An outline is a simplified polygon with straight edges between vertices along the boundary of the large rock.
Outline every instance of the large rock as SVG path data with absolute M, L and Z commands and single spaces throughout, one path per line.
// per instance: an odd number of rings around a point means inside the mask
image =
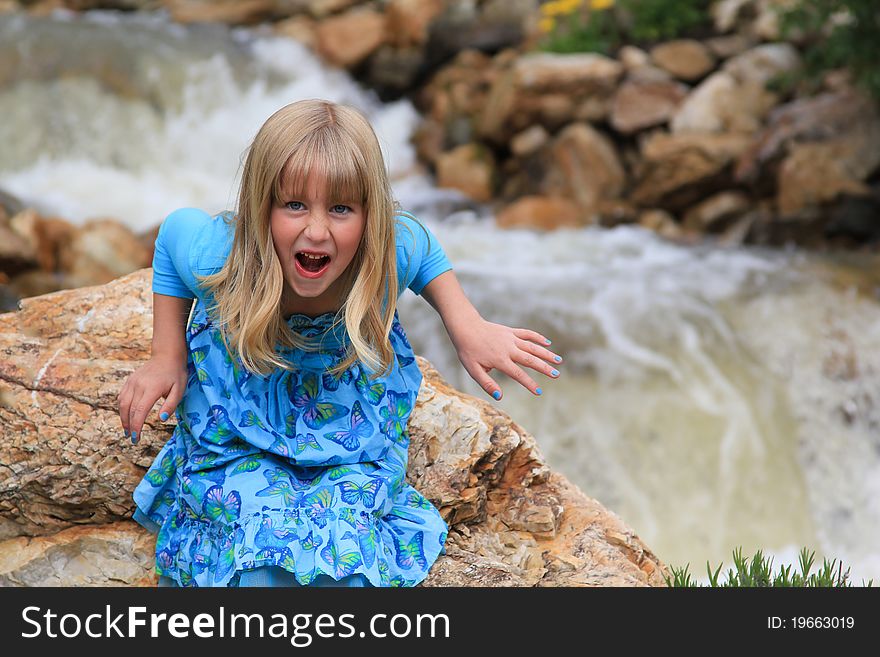
M 495 79 L 477 123 L 478 134 L 487 139 L 500 143 L 506 142 L 514 134 L 536 123 L 554 130 L 573 120 L 599 120 L 606 117 L 619 79 L 624 71 L 624 65 L 617 61 L 595 53 L 568 54 L 530 53 L 515 59 L 507 70 Z
M 569 199 L 555 197 L 525 196 L 499 211 L 496 217 L 496 224 L 505 228 L 535 228 L 543 230 L 550 230 L 563 227 L 578 228 L 588 223 L 590 217 Z
M 680 83 L 669 80 L 643 81 L 629 80 L 619 87 L 612 103 L 610 122 L 615 131 L 625 134 L 630 134 L 646 128 L 666 123 L 687 95 L 687 87 Z
M 776 179 L 777 209 L 782 216 L 809 220 L 815 208 L 844 194 L 865 197 L 870 195 L 868 180 L 880 165 L 880 109 L 875 101 L 863 93 L 849 87 L 840 91 L 796 100 L 778 108 L 770 115 L 767 127 L 753 138 L 751 145 L 740 157 L 734 172 L 736 182 L 751 183 L 760 179 Z
M 551 196 L 559 196 L 571 199 L 582 209 L 593 212 L 597 210 L 601 200 L 619 198 L 626 181 L 625 172 L 613 144 L 609 138 L 585 123 L 575 123 L 566 127 L 547 148 L 544 175 L 540 185 L 542 193 Z
M 386 7 L 386 19 L 387 41 L 393 45 L 400 47 L 425 45 L 428 35 L 428 28 L 432 20 L 442 12 L 445 4 L 444 0 L 389 0 Z
M 715 59 L 710 50 L 700 42 L 690 39 L 682 39 L 666 42 L 655 46 L 650 53 L 651 58 L 658 66 L 667 71 L 677 78 L 687 81 L 694 81 L 703 77 L 715 67 Z
M 385 37 L 385 17 L 379 12 L 369 9 L 356 8 L 344 14 L 328 18 L 320 22 L 317 27 L 317 48 L 321 55 L 331 63 L 337 66 L 352 68 L 358 65 L 383 44 Z
M 136 447 L 123 438 L 117 411 L 117 395 L 125 379 L 148 357 L 151 334 L 151 271 L 141 270 L 100 287 L 83 288 L 23 300 L 21 311 L 0 315 L 0 479 L 0 557 L 0 584 L 67 585 L 79 584 L 138 585 L 155 583 L 152 536 L 129 519 L 134 509 L 130 494 L 171 432 L 151 414 Z M 439 557 L 424 584 L 431 586 L 663 585 L 664 566 L 624 522 L 546 466 L 533 437 L 492 405 L 449 388 L 426 360 L 418 359 L 425 377 L 410 423 L 409 481 L 434 503 L 450 526 L 446 555 Z
M 763 83 L 745 81 L 741 82 L 728 72 L 720 71 L 708 77 L 680 104 L 671 121 L 670 127 L 674 133 L 706 133 L 737 132 L 750 133 L 760 129 L 765 116 L 778 100 L 776 95 L 766 90 Z
M 236 25 L 245 24 L 255 24 L 268 19 L 276 14 L 276 0 L 164 0 L 163 3 L 170 13 L 173 20 L 183 23 L 193 23 L 200 22 L 211 23 L 218 22 Z
M 743 134 L 693 134 L 671 135 L 663 133 L 655 133 L 643 141 L 641 149 L 642 159 L 636 170 L 636 184 L 630 199 L 642 207 L 658 207 L 676 212 L 682 210 L 711 193 L 730 186 L 731 166 L 749 146 L 750 136 Z
M 764 85 L 778 76 L 796 73 L 802 66 L 802 60 L 796 48 L 788 43 L 772 43 L 757 46 L 726 61 L 723 70 L 733 75 L 736 80 Z
M 492 152 L 481 144 L 469 143 L 457 147 L 438 156 L 436 163 L 437 169 L 437 183 L 440 187 L 457 189 L 472 199 L 481 202 L 487 202 L 492 199 L 494 190 L 495 162 Z

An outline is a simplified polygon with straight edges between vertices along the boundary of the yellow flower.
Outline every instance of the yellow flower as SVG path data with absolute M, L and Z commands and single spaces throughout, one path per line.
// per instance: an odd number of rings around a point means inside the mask
M 540 8 L 541 14 L 547 18 L 551 18 L 562 15 L 567 15 L 572 13 L 582 4 L 583 0 L 555 0 L 543 4 Z
M 561 14 L 562 12 L 562 3 L 559 1 L 554 1 L 543 4 L 540 9 L 543 16 L 547 18 L 552 18 Z
M 539 22 L 539 27 L 543 33 L 548 33 L 552 32 L 555 26 L 555 22 L 554 18 L 550 17 L 544 17 Z
M 590 4 L 591 10 L 601 11 L 609 8 L 614 5 L 614 0 L 591 0 Z

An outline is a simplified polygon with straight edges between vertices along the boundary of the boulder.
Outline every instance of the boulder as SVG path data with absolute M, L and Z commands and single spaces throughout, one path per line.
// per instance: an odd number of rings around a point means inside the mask
M 163 3 L 170 13 L 173 20 L 183 23 L 212 23 L 219 22 L 233 25 L 254 24 L 264 21 L 275 15 L 276 7 L 276 0 L 164 0 Z
M 535 228 L 543 230 L 550 230 L 562 227 L 578 228 L 588 223 L 585 214 L 578 206 L 568 199 L 556 197 L 530 196 L 524 196 L 500 211 L 496 217 L 496 224 L 505 228 Z
M 677 241 L 681 239 L 685 232 L 681 227 L 669 213 L 661 209 L 649 209 L 642 212 L 638 218 L 638 224 L 642 227 L 652 231 L 666 239 Z
M 457 189 L 472 199 L 481 202 L 488 202 L 493 198 L 495 171 L 495 162 L 494 157 L 490 150 L 483 146 L 475 143 L 468 143 L 457 147 L 438 156 L 436 161 L 437 171 L 437 183 L 440 187 Z
M 116 398 L 125 379 L 148 358 L 151 336 L 151 271 L 145 268 L 103 286 L 76 289 L 23 300 L 21 311 L 0 315 L 0 463 L 0 577 L 0 585 L 154 585 L 154 538 L 130 519 L 134 509 L 131 493 L 170 434 L 170 426 L 150 414 L 137 447 L 122 437 Z M 425 377 L 410 423 L 409 481 L 436 505 L 450 527 L 446 549 L 423 584 L 429 586 L 662 586 L 666 568 L 625 522 L 546 466 L 533 436 L 492 405 L 451 389 L 426 360 L 418 359 Z
M 642 140 L 641 148 L 642 160 L 636 168 L 636 183 L 630 199 L 642 207 L 659 207 L 676 212 L 683 210 L 710 193 L 728 187 L 730 183 L 730 170 L 733 164 L 750 145 L 750 136 L 745 134 L 693 134 L 673 135 L 657 132 Z
M 617 132 L 629 134 L 667 122 L 687 95 L 687 87 L 677 82 L 664 80 L 656 81 L 635 81 L 629 80 L 620 86 L 614 97 L 611 108 L 610 123 Z
M 545 150 L 544 175 L 540 184 L 541 193 L 550 196 L 559 196 L 571 199 L 583 210 L 596 213 L 600 200 L 618 198 L 626 182 L 626 175 L 616 149 L 609 138 L 586 123 L 573 123 L 560 132 L 556 139 Z
M 711 75 L 693 90 L 675 112 L 670 124 L 671 130 L 676 133 L 685 133 L 736 132 L 751 133 L 760 129 L 765 116 L 778 101 L 777 95 L 766 90 L 763 83 L 737 80 L 731 73 L 720 71 Z
M 390 0 L 386 6 L 386 26 L 388 43 L 398 47 L 421 46 L 427 41 L 428 33 L 428 28 L 432 20 L 440 14 L 445 8 L 445 0 Z
M 534 125 L 519 133 L 513 136 L 510 143 L 510 149 L 513 154 L 518 157 L 525 157 L 531 155 L 536 152 L 546 144 L 550 137 L 548 132 L 540 125 Z
M 753 136 L 750 146 L 739 158 L 734 173 L 736 182 L 749 183 L 761 179 L 776 179 L 776 208 L 783 217 L 812 221 L 812 209 L 843 195 L 864 197 L 869 195 L 868 181 L 880 165 L 880 109 L 875 101 L 862 92 L 849 88 L 840 91 L 821 94 L 815 97 L 798 99 L 777 108 L 770 114 L 766 128 Z
M 330 63 L 337 66 L 352 68 L 361 63 L 384 43 L 385 35 L 385 18 L 382 13 L 371 9 L 356 8 L 343 14 L 328 18 L 320 22 L 317 27 L 317 50 Z
M 765 85 L 778 76 L 795 73 L 801 69 L 802 61 L 797 49 L 789 43 L 771 43 L 757 46 L 727 60 L 722 69 L 731 74 L 737 81 Z
M 743 193 L 735 191 L 723 191 L 702 201 L 688 210 L 684 216 L 683 223 L 684 229 L 702 232 L 719 233 L 750 209 L 750 201 Z
M 682 39 L 667 42 L 657 45 L 650 51 L 650 55 L 655 64 L 667 71 L 677 78 L 686 81 L 694 81 L 703 77 L 715 67 L 715 59 L 710 50 L 700 42 L 690 39 Z
M 311 16 L 317 19 L 321 19 L 332 14 L 341 12 L 361 3 L 364 0 L 292 0 L 296 4 L 303 4 Z M 281 0 L 282 4 L 291 0 Z
M 107 219 L 88 221 L 72 233 L 70 241 L 58 250 L 58 267 L 67 277 L 72 285 L 76 287 L 106 283 L 120 276 L 149 265 L 152 257 L 152 249 L 126 226 L 114 220 Z
M 503 144 L 513 135 L 536 123 L 555 131 L 573 119 L 596 121 L 606 118 L 618 82 L 624 71 L 624 65 L 617 61 L 595 53 L 566 54 L 529 53 L 515 59 L 495 80 L 477 122 L 477 131 L 481 137 Z

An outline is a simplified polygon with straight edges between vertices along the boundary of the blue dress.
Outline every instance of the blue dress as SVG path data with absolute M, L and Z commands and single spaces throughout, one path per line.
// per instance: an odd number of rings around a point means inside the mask
M 357 577 L 374 586 L 414 586 L 423 580 L 443 549 L 448 528 L 436 508 L 405 480 L 409 439 L 406 426 L 417 396 L 422 377 L 407 337 L 395 314 L 390 340 L 396 358 L 390 373 L 373 380 L 358 362 L 336 377 L 327 371 L 344 357 L 346 340 L 344 325 L 331 330 L 332 312 L 314 318 L 294 314 L 287 323 L 303 335 L 324 335 L 320 352 L 278 348 L 295 369 L 280 369 L 263 376 L 246 371 L 238 358 L 231 358 L 206 311 L 206 300 L 191 274 L 217 270 L 227 254 L 234 228 L 223 219 L 189 209 L 169 215 L 160 230 L 154 262 L 154 292 L 197 297 L 187 332 L 189 378 L 184 396 L 176 410 L 177 427 L 132 495 L 137 506 L 133 518 L 156 533 L 156 573 L 182 586 L 236 586 L 243 572 L 264 566 L 277 566 L 291 573 L 300 585 Z M 397 229 L 400 290 L 408 286 L 417 291 L 450 266 L 429 231 Z M 411 219 L 397 219 L 406 228 Z

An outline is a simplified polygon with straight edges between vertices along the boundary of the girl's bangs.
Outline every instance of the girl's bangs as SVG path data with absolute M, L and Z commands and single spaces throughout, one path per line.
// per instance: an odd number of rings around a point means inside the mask
M 287 160 L 274 186 L 275 202 L 278 204 L 305 196 L 308 180 L 313 174 L 323 176 L 331 202 L 364 204 L 366 200 L 366 179 L 363 160 L 358 150 L 351 145 L 342 143 L 336 139 L 327 139 L 321 131 L 303 141 Z

